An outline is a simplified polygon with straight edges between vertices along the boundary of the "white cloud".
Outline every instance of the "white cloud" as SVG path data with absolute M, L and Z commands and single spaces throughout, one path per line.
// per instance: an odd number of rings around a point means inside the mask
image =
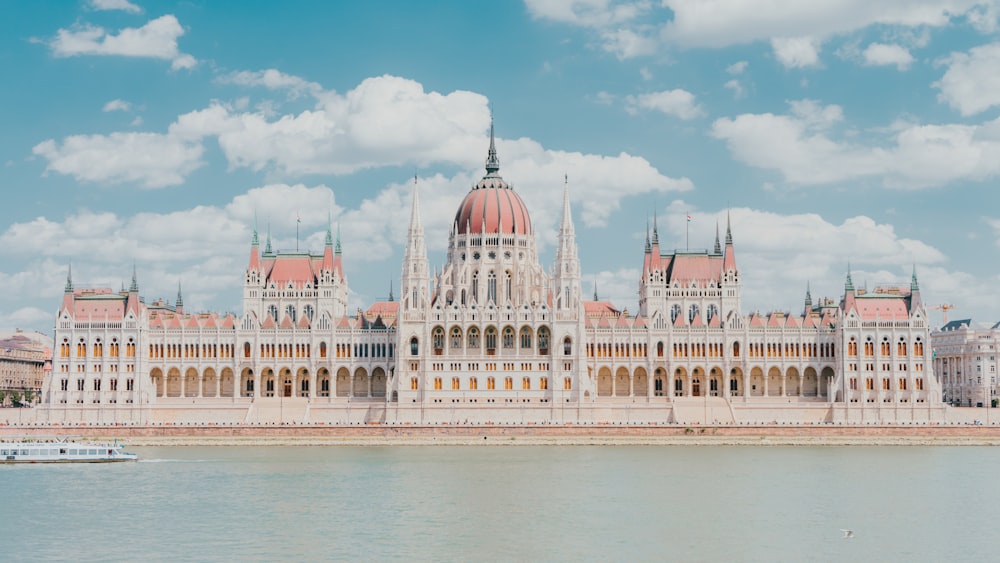
M 647 0 L 617 2 L 610 0 L 527 0 L 528 12 L 534 17 L 593 30 L 601 40 L 605 49 L 616 53 L 621 58 L 655 53 L 661 45 L 717 48 L 763 41 L 771 42 L 777 60 L 790 69 L 820 65 L 819 52 L 823 43 L 836 36 L 846 35 L 873 26 L 881 26 L 884 35 L 901 37 L 908 35 L 927 37 L 927 28 L 938 28 L 963 19 L 977 30 L 988 33 L 996 28 L 997 12 L 992 0 L 832 0 L 664 0 L 658 4 Z M 629 50 L 622 47 L 625 39 L 642 39 L 642 48 Z M 656 27 L 659 32 L 658 40 L 653 38 Z
M 689 92 L 682 89 L 676 89 L 626 97 L 626 111 L 634 115 L 641 109 L 657 111 L 686 120 L 693 119 L 705 114 L 700 105 L 695 102 L 695 96 Z
M 610 0 L 526 0 L 526 5 L 533 18 L 540 19 L 548 19 L 563 23 L 586 27 L 599 28 L 620 24 L 633 20 L 647 12 L 650 7 L 650 1 L 628 2 L 614 2 Z
M 739 99 L 744 97 L 746 93 L 739 80 L 735 79 L 731 79 L 724 84 L 724 88 L 729 89 L 733 91 L 734 98 Z
M 873 66 L 877 66 L 896 65 L 899 71 L 907 70 L 914 60 L 913 57 L 907 49 L 899 45 L 893 44 L 871 43 L 862 54 L 866 65 Z
M 733 75 L 740 75 L 745 71 L 748 66 L 748 61 L 740 61 L 727 67 L 726 70 L 727 73 Z
M 323 92 L 323 88 L 318 83 L 306 81 L 300 77 L 284 73 L 275 69 L 268 69 L 260 71 L 240 71 L 221 76 L 216 79 L 220 82 L 248 86 L 260 86 L 274 90 L 288 90 L 290 98 L 297 98 L 303 95 L 319 96 Z
M 109 135 L 75 135 L 67 137 L 60 143 L 50 139 L 37 144 L 32 150 L 33 154 L 44 157 L 48 162 L 46 170 L 74 176 L 78 181 L 112 184 L 135 182 L 146 188 L 157 188 L 181 184 L 186 176 L 202 165 L 203 146 L 198 142 L 191 142 L 168 135 L 134 132 L 116 132 Z
M 130 126 L 137 127 L 142 125 L 144 121 L 142 117 L 141 116 L 137 116 L 130 122 Z
M 771 44 L 776 57 L 781 64 L 787 68 L 798 68 L 816 66 L 819 62 L 819 41 L 811 37 L 798 37 L 796 38 L 771 38 Z
M 943 61 L 949 67 L 941 79 L 932 85 L 941 91 L 938 96 L 939 101 L 945 102 L 964 116 L 973 115 L 1000 104 L 1000 43 L 992 43 L 970 49 L 967 53 L 954 52 Z
M 792 115 L 744 114 L 731 118 L 720 118 L 713 123 L 710 135 L 725 141 L 734 158 L 755 167 L 776 170 L 792 185 L 820 185 L 869 178 L 879 179 L 889 188 L 912 189 L 943 185 L 956 180 L 981 180 L 1000 175 L 1000 119 L 978 125 L 927 125 L 898 123 L 874 142 L 868 144 L 855 140 L 837 140 L 835 125 L 844 118 L 839 106 L 821 106 L 812 100 L 791 102 Z
M 49 46 L 56 57 L 68 57 L 86 55 L 101 55 L 151 58 L 171 60 L 173 70 L 193 67 L 197 61 L 190 55 L 178 51 L 177 38 L 184 34 L 184 30 L 175 16 L 168 14 L 150 21 L 138 28 L 127 28 L 120 30 L 117 35 L 110 33 L 100 27 L 85 25 L 75 26 L 71 29 L 59 29 L 55 38 L 50 41 Z
M 644 81 L 648 81 L 652 79 L 653 75 L 651 71 L 646 67 L 641 67 L 639 72 L 641 77 Z
M 615 54 L 621 60 L 642 56 L 651 55 L 657 51 L 659 44 L 657 37 L 650 30 L 644 29 L 636 30 L 622 28 L 604 32 L 601 35 L 603 42 L 602 47 L 605 51 Z
M 119 111 L 123 111 L 127 112 L 131 110 L 132 105 L 128 102 L 120 99 L 116 99 L 108 102 L 103 106 L 102 111 L 104 112 Z
M 138 6 L 126 0 L 91 0 L 90 3 L 92 8 L 96 10 L 120 10 L 136 14 L 142 12 L 142 9 Z

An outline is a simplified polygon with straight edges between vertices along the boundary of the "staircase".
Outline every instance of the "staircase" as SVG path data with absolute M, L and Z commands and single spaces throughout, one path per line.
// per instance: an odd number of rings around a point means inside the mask
M 730 424 L 735 422 L 734 415 L 727 400 L 720 397 L 677 397 L 672 400 L 674 421 L 681 424 L 711 424 L 715 423 Z

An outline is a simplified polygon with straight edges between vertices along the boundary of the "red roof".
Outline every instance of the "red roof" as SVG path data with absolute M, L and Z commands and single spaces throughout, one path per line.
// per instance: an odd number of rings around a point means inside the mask
M 527 209 L 520 196 L 500 179 L 486 177 L 469 192 L 459 207 L 455 220 L 458 234 L 476 233 L 527 234 L 531 233 L 531 224 Z
M 905 298 L 896 296 L 888 297 L 858 297 L 855 301 L 855 307 L 860 317 L 864 320 L 908 320 L 909 316 Z

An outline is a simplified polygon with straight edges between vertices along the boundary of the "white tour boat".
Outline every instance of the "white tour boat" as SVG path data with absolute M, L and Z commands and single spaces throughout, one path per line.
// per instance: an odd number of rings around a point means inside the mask
M 123 452 L 124 445 L 116 442 L 110 444 L 104 443 L 79 442 L 60 440 L 51 441 L 14 441 L 8 442 L 0 441 L 0 463 L 48 463 L 87 462 L 91 463 L 133 461 L 137 459 L 136 454 Z

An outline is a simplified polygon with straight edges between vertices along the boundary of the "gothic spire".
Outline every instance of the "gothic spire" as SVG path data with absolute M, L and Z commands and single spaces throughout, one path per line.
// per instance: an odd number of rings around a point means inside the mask
M 495 145 L 494 126 L 492 113 L 491 111 L 490 134 L 490 142 L 487 159 L 486 160 L 486 167 L 487 175 L 496 175 L 499 170 L 499 162 Z
M 267 254 L 272 254 L 271 240 L 270 233 L 270 226 L 268 221 L 266 237 L 266 241 L 264 253 Z
M 845 285 L 845 291 L 852 292 L 855 290 L 854 285 L 852 279 L 850 263 L 848 263 L 847 275 Z
M 341 255 L 342 251 L 341 242 L 341 236 L 340 223 L 338 223 L 336 240 L 335 249 L 335 254 Z
M 719 225 L 717 219 L 716 229 L 716 233 L 714 247 L 714 254 L 721 254 L 722 252 L 720 243 L 719 232 Z
M 917 276 L 916 272 L 915 263 L 914 263 L 912 271 L 911 282 L 911 293 L 914 292 L 919 291 L 919 285 L 917 280 Z
M 328 228 L 326 233 L 325 246 L 331 246 L 333 242 L 332 239 L 331 224 L 332 226 L 329 210 L 328 213 Z
M 807 281 L 807 289 L 805 299 L 805 311 L 807 315 L 812 309 L 812 300 L 810 287 L 810 283 Z
M 593 299 L 595 302 L 599 301 L 597 286 L 597 282 L 595 278 L 594 285 L 594 292 Z
M 388 299 L 389 303 L 394 301 L 392 281 L 390 279 L 390 286 L 389 290 Z
M 651 251 L 650 232 L 648 216 L 647 217 L 646 227 L 645 242 L 645 252 L 650 253 Z
M 67 279 L 65 289 L 65 293 L 73 293 L 72 274 L 72 268 L 70 263 L 68 268 Z
M 651 244 L 655 246 L 659 244 L 658 237 L 657 220 L 657 216 L 654 208 L 653 228 L 653 232 Z
M 255 211 L 254 217 L 254 221 L 253 232 L 251 242 L 252 246 L 258 246 L 259 244 L 257 225 L 257 216 Z
M 733 243 L 731 231 L 731 227 L 730 214 L 729 210 L 727 210 L 727 226 L 725 244 L 728 245 L 732 245 Z
M 133 264 L 133 273 L 129 292 L 138 292 L 138 288 L 136 268 L 135 264 Z
M 176 307 L 183 307 L 182 287 L 180 281 L 178 281 L 178 289 L 176 301 Z

